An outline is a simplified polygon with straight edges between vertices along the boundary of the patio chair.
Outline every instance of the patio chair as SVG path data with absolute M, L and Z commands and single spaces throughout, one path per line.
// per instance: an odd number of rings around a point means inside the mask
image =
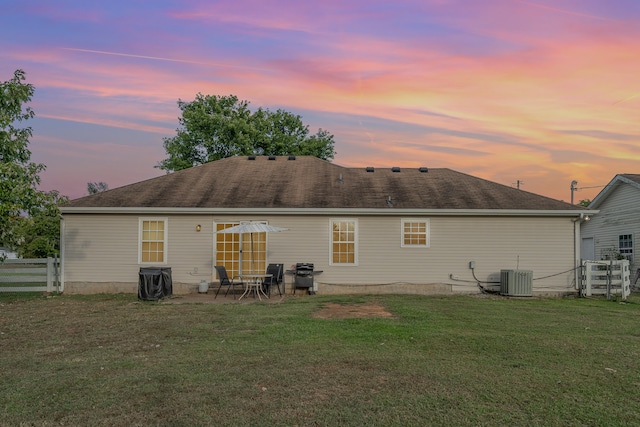
M 279 284 L 283 283 L 283 274 L 284 272 L 282 264 L 269 264 L 267 267 L 266 273 L 271 275 L 271 277 L 266 277 L 263 281 L 263 289 L 265 289 L 268 296 L 270 296 L 271 288 L 272 286 L 276 286 L 281 297 L 283 294 Z
M 216 293 L 214 299 L 216 299 L 220 290 L 224 286 L 228 287 L 224 297 L 228 294 L 229 290 L 233 288 L 234 292 L 232 293 L 235 300 L 235 286 L 240 286 L 242 290 L 244 287 L 244 283 L 241 281 L 235 281 L 236 276 L 230 279 L 229 278 L 225 266 L 215 266 L 220 282 L 220 284 Z

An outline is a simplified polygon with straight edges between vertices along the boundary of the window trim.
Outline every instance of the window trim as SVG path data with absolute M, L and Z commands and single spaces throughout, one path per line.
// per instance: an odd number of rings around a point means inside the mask
M 340 266 L 349 267 L 358 266 L 358 258 L 359 247 L 358 242 L 359 238 L 358 233 L 358 218 L 330 218 L 329 223 L 329 265 L 334 266 Z M 354 225 L 354 250 L 353 248 L 354 256 L 354 263 L 340 263 L 334 262 L 333 254 L 333 247 L 334 243 L 333 238 L 333 225 L 337 222 L 352 222 Z
M 430 218 L 401 218 L 400 238 L 401 248 L 406 248 L 419 249 L 430 248 L 430 239 L 431 235 L 430 230 Z M 426 242 L 424 245 L 418 244 L 405 244 L 405 223 L 425 223 Z
M 623 256 L 632 263 L 634 252 L 634 237 L 633 233 L 628 233 L 624 234 L 618 234 L 618 247 L 617 249 L 619 254 Z M 620 244 L 624 242 L 629 244 L 629 246 L 623 248 Z
M 168 262 L 168 217 L 139 217 L 138 226 L 138 265 L 166 265 Z M 163 257 L 163 261 L 145 262 L 142 261 L 143 227 L 143 223 L 146 221 L 160 221 L 164 222 L 164 228 L 163 251 L 164 255 Z

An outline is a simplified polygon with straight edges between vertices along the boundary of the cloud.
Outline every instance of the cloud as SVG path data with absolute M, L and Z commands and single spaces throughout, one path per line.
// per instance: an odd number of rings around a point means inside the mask
M 511 1 L 536 8 L 537 8 L 556 13 L 564 14 L 581 18 L 593 19 L 598 20 L 613 20 L 608 18 L 591 14 L 574 11 L 568 9 L 564 9 L 556 7 L 548 6 L 540 3 L 522 0 L 511 0 Z
M 640 137 L 639 135 L 624 134 L 615 132 L 610 132 L 599 130 L 562 130 L 561 133 L 572 135 L 578 135 L 588 137 L 593 139 L 606 140 L 629 141 L 633 140 L 634 141 L 639 139 Z
M 192 1 L 171 9 L 160 3 L 152 9 L 139 9 L 139 4 L 76 5 L 20 12 L 20 25 L 34 31 L 17 38 L 6 28 L 14 15 L 0 17 L 6 41 L 0 54 L 0 71 L 6 76 L 20 65 L 37 90 L 32 104 L 43 124 L 34 138 L 37 151 L 45 149 L 40 138 L 50 138 L 52 146 L 69 147 L 62 142 L 74 132 L 92 143 L 69 151 L 70 158 L 84 152 L 91 161 L 101 157 L 90 154 L 110 141 L 94 142 L 90 137 L 89 126 L 116 145 L 131 144 L 135 148 L 124 154 L 138 159 L 145 155 L 135 149 L 139 144 L 159 153 L 135 166 L 128 160 L 121 162 L 134 169 L 128 181 L 136 180 L 141 167 L 154 174 L 153 164 L 162 157 L 161 137 L 173 135 L 178 123 L 177 99 L 190 100 L 198 93 L 232 95 L 251 101 L 251 107 L 281 108 L 302 115 L 313 130 L 321 126 L 336 135 L 337 163 L 344 164 L 448 167 L 507 184 L 523 179 L 527 189 L 549 195 L 565 195 L 562 182 L 578 179 L 585 185 L 607 181 L 618 171 L 638 167 L 626 159 L 637 158 L 631 144 L 640 131 L 637 124 L 640 29 L 631 3 L 606 4 L 506 0 L 479 2 L 442 1 L 345 3 L 336 1 L 296 3 L 282 9 L 269 1 L 226 1 L 216 2 Z M 83 165 L 64 165 L 60 159 L 60 174 L 84 174 Z

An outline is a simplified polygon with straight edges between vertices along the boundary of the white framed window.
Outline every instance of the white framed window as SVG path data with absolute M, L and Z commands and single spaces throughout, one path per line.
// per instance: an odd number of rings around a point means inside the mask
M 149 217 L 147 218 L 139 218 L 139 241 L 138 260 L 139 264 L 167 264 L 167 248 L 168 226 L 168 218 Z
M 418 248 L 428 248 L 430 245 L 430 224 L 428 219 L 414 218 L 401 219 L 401 247 Z
M 618 249 L 620 254 L 630 261 L 632 264 L 633 260 L 633 234 L 626 234 L 624 235 L 619 235 L 619 244 Z
M 330 219 L 331 234 L 330 255 L 330 265 L 357 265 L 358 253 L 358 223 L 356 219 Z

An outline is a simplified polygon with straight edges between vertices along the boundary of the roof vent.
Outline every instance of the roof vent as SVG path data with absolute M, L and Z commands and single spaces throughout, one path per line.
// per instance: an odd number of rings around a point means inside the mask
M 345 183 L 344 182 L 343 177 L 341 172 L 339 175 L 338 183 L 341 184 Z
M 391 170 L 393 172 L 399 172 L 401 171 L 400 167 L 392 167 Z
M 276 156 L 270 156 L 269 155 L 268 160 L 276 160 Z
M 374 172 L 374 167 L 366 167 L 366 172 Z
M 388 196 L 387 200 L 386 201 L 387 206 L 393 206 L 393 204 L 391 196 Z
M 426 167 L 420 167 L 419 170 L 421 173 L 426 173 L 428 172 L 428 168 Z
M 296 160 L 296 156 L 292 155 L 290 155 L 289 157 L 288 155 L 288 160 Z
M 255 160 L 256 158 L 256 156 L 248 156 L 248 160 Z

